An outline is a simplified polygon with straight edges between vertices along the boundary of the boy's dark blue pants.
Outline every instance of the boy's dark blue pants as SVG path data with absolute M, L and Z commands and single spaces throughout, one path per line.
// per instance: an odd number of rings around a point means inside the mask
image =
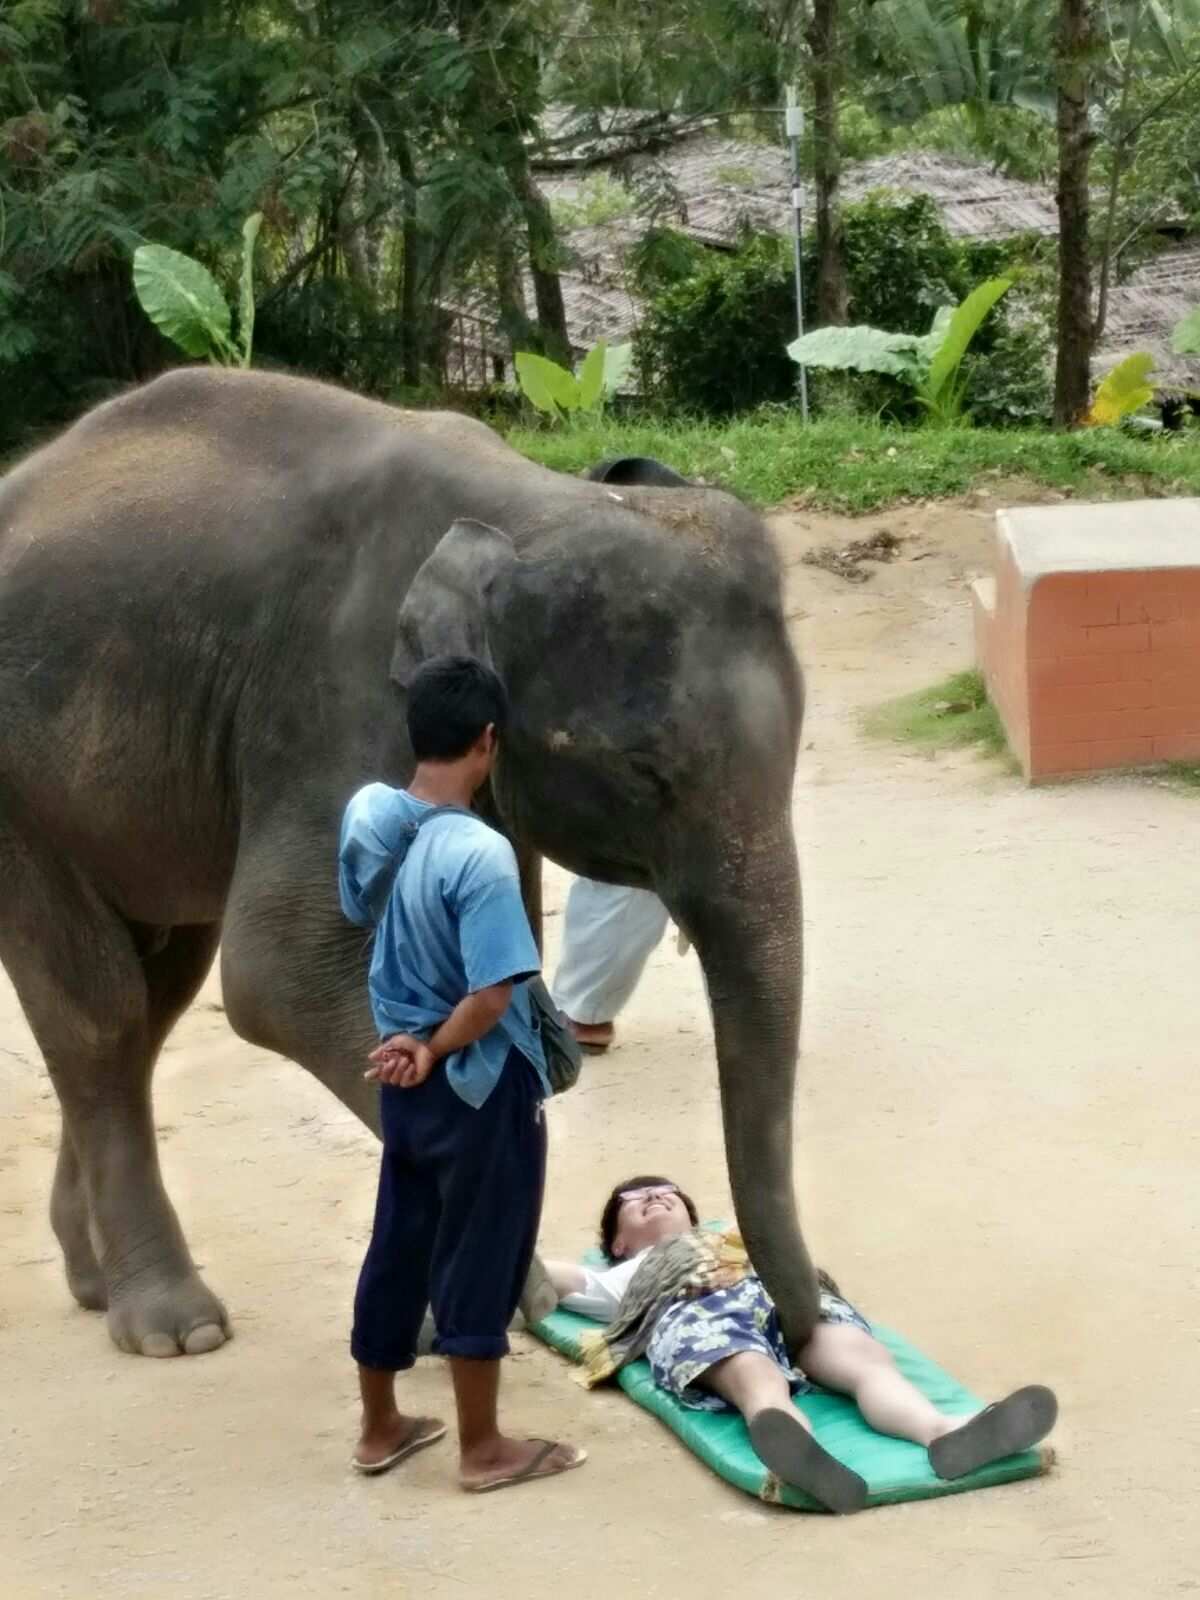
M 545 1177 L 546 1140 L 541 1087 L 531 1065 L 514 1048 L 489 1098 L 475 1110 L 450 1088 L 442 1062 L 416 1089 L 383 1086 L 380 1097 L 384 1147 L 373 1233 L 357 1286 L 351 1347 L 354 1360 L 366 1367 L 396 1371 L 412 1367 L 424 1314 L 431 1307 L 438 1334 L 435 1352 L 447 1356 L 494 1360 L 508 1353 L 507 1329 L 522 1291 L 536 1243 Z

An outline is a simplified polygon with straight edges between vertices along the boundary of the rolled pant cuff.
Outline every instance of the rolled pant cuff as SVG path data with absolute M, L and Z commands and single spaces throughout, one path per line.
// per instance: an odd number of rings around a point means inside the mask
M 461 1335 L 435 1339 L 433 1345 L 434 1354 L 446 1357 L 480 1360 L 497 1360 L 509 1355 L 510 1345 L 506 1336 L 471 1336 Z
M 415 1365 L 416 1355 L 412 1352 L 405 1353 L 395 1352 L 384 1354 L 368 1347 L 352 1335 L 351 1344 L 351 1354 L 354 1361 L 360 1366 L 374 1370 L 397 1372 L 407 1371 Z

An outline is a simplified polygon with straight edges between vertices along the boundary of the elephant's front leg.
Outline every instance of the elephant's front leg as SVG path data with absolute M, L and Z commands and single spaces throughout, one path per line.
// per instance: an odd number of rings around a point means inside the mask
M 78 1158 L 64 1117 L 50 1207 L 51 1222 L 63 1253 L 68 1286 L 79 1305 L 86 1310 L 104 1311 L 108 1307 L 107 1285 L 91 1239 L 89 1208 Z

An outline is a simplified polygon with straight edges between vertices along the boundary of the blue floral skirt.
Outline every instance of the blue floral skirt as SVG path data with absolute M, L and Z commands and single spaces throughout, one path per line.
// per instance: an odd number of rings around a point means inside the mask
M 698 1298 L 674 1303 L 659 1318 L 646 1351 L 655 1382 L 692 1409 L 714 1411 L 728 1409 L 728 1401 L 696 1384 L 714 1364 L 743 1351 L 766 1355 L 787 1375 L 793 1394 L 810 1390 L 815 1386 L 790 1362 L 775 1307 L 759 1279 L 751 1274 L 733 1287 Z M 849 1324 L 871 1333 L 870 1325 L 849 1302 L 823 1288 L 820 1294 L 820 1321 Z

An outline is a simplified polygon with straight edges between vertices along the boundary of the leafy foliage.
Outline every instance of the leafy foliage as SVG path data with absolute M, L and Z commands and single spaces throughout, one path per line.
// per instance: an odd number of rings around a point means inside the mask
M 795 327 L 790 244 L 771 235 L 751 239 L 729 258 L 709 254 L 699 259 L 695 271 L 663 288 L 652 300 L 634 343 L 645 387 L 668 405 L 719 416 L 746 410 L 766 400 L 783 400 L 795 393 L 796 375 L 783 347 Z
M 230 310 L 212 274 L 199 261 L 165 246 L 142 245 L 133 257 L 133 284 L 140 303 L 152 321 L 189 357 L 214 357 L 225 362 L 232 355 Z
M 956 308 L 940 307 L 926 336 L 888 332 L 867 326 L 823 328 L 792 341 L 787 348 L 792 359 L 803 366 L 882 373 L 903 379 L 912 385 L 932 420 L 944 424 L 956 421 L 961 414 L 965 382 L 958 376 L 966 351 L 988 313 L 1012 286 L 1011 279 L 996 278 L 979 285 Z
M 628 344 L 610 347 L 602 340 L 587 354 L 575 374 L 550 359 L 533 352 L 519 352 L 515 358 L 515 367 L 521 392 L 534 407 L 554 420 L 578 412 L 593 412 L 599 409 L 624 381 L 629 370 L 632 352 Z
M 133 255 L 133 283 L 140 305 L 152 322 L 186 355 L 207 358 L 220 364 L 249 366 L 252 352 L 254 317 L 253 256 L 262 216 L 255 212 L 243 225 L 243 258 L 239 284 L 239 332 L 236 344 L 233 339 L 231 311 L 215 279 L 202 264 L 179 252 L 157 245 L 141 245 Z
M 890 332 L 863 325 L 849 327 L 831 326 L 818 329 L 792 341 L 787 348 L 793 360 L 804 366 L 834 370 L 851 370 L 870 373 L 883 373 L 916 383 L 926 362 L 922 357 L 932 337 Z
M 508 348 L 564 359 L 566 344 L 556 277 L 567 265 L 555 227 L 625 220 L 633 195 L 644 215 L 654 160 L 580 178 L 577 199 L 555 213 L 538 196 L 532 153 L 562 161 L 607 131 L 617 110 L 643 121 L 648 151 L 668 114 L 773 141 L 784 84 L 805 76 L 804 10 L 795 0 L 412 0 L 2 0 L 0 13 L 0 451 L 175 359 L 171 343 L 140 308 L 128 264 L 147 241 L 192 259 L 228 291 L 238 283 L 244 217 L 261 212 L 257 306 L 237 284 L 238 360 L 252 331 L 259 359 L 334 377 L 363 391 L 432 395 L 454 377 L 457 351 L 473 385 L 494 374 L 498 326 Z M 1053 7 L 1044 0 L 842 0 L 842 153 L 856 157 L 917 147 L 981 156 L 1010 171 L 1044 178 L 1052 168 Z M 663 227 L 680 209 L 664 180 L 651 232 L 624 270 L 653 300 L 636 350 L 640 371 L 661 400 L 717 415 L 792 396 L 795 373 L 782 348 L 794 332 L 788 246 L 750 241 L 728 262 Z M 1120 271 L 1155 229 L 1200 226 L 1200 0 L 1143 0 L 1137 39 L 1124 32 L 1133 8 L 1115 2 L 1096 9 L 1103 46 L 1093 65 L 1094 176 L 1117 176 Z M 853 321 L 923 336 L 935 311 L 1013 264 L 948 239 L 930 203 L 876 199 L 846 218 Z M 1042 351 L 1008 304 L 982 326 L 958 372 L 970 413 L 1015 421 L 1041 414 Z M 813 384 L 817 405 L 845 402 L 906 419 L 919 413 L 911 385 L 891 374 L 854 374 Z M 1117 87 L 1131 51 L 1137 69 L 1127 112 L 1132 160 L 1117 164 Z M 549 101 L 571 108 L 543 140 L 539 122 Z M 718 175 L 736 188 L 747 176 L 731 161 Z
M 919 383 L 919 396 L 934 420 L 944 423 L 957 419 L 962 413 L 965 380 L 960 377 L 960 369 L 967 350 L 991 310 L 1012 286 L 1012 279 L 995 277 L 979 285 L 956 307 L 946 323 L 943 336 L 931 356 L 928 369 Z M 931 337 L 939 332 L 936 318 Z
M 0 449 L 121 384 L 151 375 L 170 359 L 170 347 L 143 312 L 133 289 L 128 260 L 147 241 L 189 257 L 221 282 L 233 282 L 242 256 L 241 219 L 261 211 L 258 354 L 379 390 L 444 367 L 453 323 L 441 306 L 499 294 L 527 266 L 553 278 L 553 224 L 533 238 L 540 213 L 524 141 L 543 105 L 538 51 L 560 16 L 557 0 L 322 0 L 320 7 L 265 0 L 8 0 L 0 16 L 0 353 L 7 367 L 0 397 Z M 554 330 L 521 310 L 517 332 L 531 349 L 550 341 Z
M 1107 374 L 1100 384 L 1087 418 L 1089 424 L 1095 426 L 1114 426 L 1125 418 L 1141 410 L 1153 397 L 1153 387 L 1148 381 L 1154 365 L 1153 356 L 1139 352 L 1125 358 Z
M 667 405 L 719 416 L 795 397 L 797 373 L 784 348 L 796 331 L 791 242 L 765 236 L 749 240 L 731 257 L 671 252 L 661 234 L 655 250 L 669 263 L 663 287 L 653 271 L 646 274 L 651 303 L 635 344 L 646 388 Z M 914 376 L 936 311 L 965 297 L 980 275 L 998 276 L 1032 252 L 1023 239 L 1005 249 L 952 241 L 928 198 L 900 199 L 882 192 L 846 209 L 843 217 L 852 317 L 874 335 L 869 355 L 880 356 L 882 339 L 887 341 L 887 359 L 828 363 L 879 376 L 854 377 L 852 391 L 826 377 L 812 386 L 817 409 L 849 399 L 858 409 L 909 418 L 923 413 Z M 1024 386 L 1009 408 L 997 400 L 987 414 L 992 422 L 1028 420 L 1045 410 L 1044 353 L 1032 328 L 1018 344 L 1003 345 L 1003 371 L 990 372 L 991 353 L 1009 332 L 1001 314 L 978 330 L 970 364 L 960 369 L 954 400 L 972 411 L 975 393 L 992 383 Z M 824 329 L 810 335 L 820 356 L 829 347 L 844 355 L 846 329 Z M 812 278 L 812 248 L 805 258 L 805 275 Z

